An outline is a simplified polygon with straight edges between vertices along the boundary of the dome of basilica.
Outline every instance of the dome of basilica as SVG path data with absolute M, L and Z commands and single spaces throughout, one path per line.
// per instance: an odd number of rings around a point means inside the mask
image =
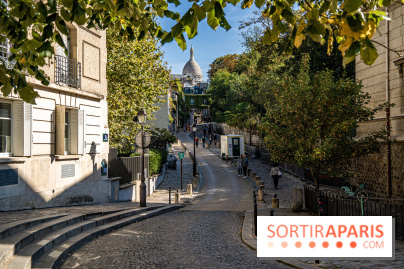
M 194 51 L 192 46 L 191 45 L 190 55 L 190 59 L 184 66 L 182 74 L 184 75 L 189 74 L 196 78 L 198 78 L 202 79 L 203 76 L 202 73 L 201 69 L 199 65 L 194 59 Z

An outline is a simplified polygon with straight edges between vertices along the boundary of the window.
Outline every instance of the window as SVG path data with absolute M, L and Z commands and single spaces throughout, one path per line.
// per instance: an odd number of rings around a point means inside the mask
M 203 101 L 204 106 L 205 105 L 207 105 L 207 100 L 205 98 Z
M 194 103 L 194 99 L 192 97 L 190 100 L 190 104 L 193 105 Z
M 66 56 L 65 51 L 61 46 L 57 45 L 56 49 L 55 62 L 55 82 L 59 85 L 73 87 L 77 88 L 81 88 L 81 64 L 74 59 L 77 59 L 77 51 L 74 45 L 71 44 L 75 44 L 77 40 L 77 33 L 75 29 L 69 29 L 69 37 L 62 34 L 61 36 L 68 52 Z
M 0 154 L 3 155 L 10 155 L 11 153 L 11 139 L 12 119 L 12 115 L 11 117 L 12 112 L 11 103 L 1 102 L 0 103 Z
M 58 155 L 80 154 L 84 154 L 85 150 L 85 111 L 76 109 L 68 109 L 64 106 L 57 105 L 55 108 L 56 128 L 56 147 L 55 154 Z

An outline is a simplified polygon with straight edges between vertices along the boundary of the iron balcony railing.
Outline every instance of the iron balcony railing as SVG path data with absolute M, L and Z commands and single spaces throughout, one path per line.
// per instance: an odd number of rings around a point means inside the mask
M 7 40 L 4 42 L 0 42 L 0 59 L 3 64 L 4 62 L 5 67 L 8 69 L 12 69 L 14 66 L 16 61 L 14 60 L 10 61 L 7 59 L 11 56 L 10 49 L 10 45 L 8 41 Z
M 59 85 L 73 87 L 80 89 L 81 87 L 81 63 L 71 59 L 62 56 L 56 55 L 55 58 L 55 83 Z

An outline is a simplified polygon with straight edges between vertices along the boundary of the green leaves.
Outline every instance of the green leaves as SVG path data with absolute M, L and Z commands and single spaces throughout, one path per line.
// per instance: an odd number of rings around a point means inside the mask
M 163 54 L 159 48 L 158 44 L 158 40 L 147 35 L 142 40 L 126 41 L 116 32 L 108 30 L 107 35 L 107 67 L 108 93 L 107 97 L 108 105 L 108 124 L 110 131 L 110 145 L 114 147 L 118 147 L 119 153 L 129 153 L 133 151 L 134 147 L 134 137 L 141 127 L 137 124 L 133 124 L 132 118 L 143 106 L 148 115 L 152 116 L 156 110 L 161 109 L 156 103 L 165 102 L 159 98 L 166 94 L 169 83 L 170 73 L 163 61 Z M 137 29 L 133 29 L 135 37 L 139 34 Z M 164 39 L 168 36 L 172 37 L 165 32 Z
M 362 0 L 344 0 L 344 2 L 342 6 L 342 8 L 348 12 L 354 12 L 358 10 L 358 9 L 362 4 Z
M 389 7 L 391 4 L 391 0 L 379 0 L 379 4 L 382 6 Z
M 378 54 L 376 49 L 372 42 L 366 37 L 363 41 L 363 45 L 360 49 L 360 52 L 361 58 L 364 62 L 364 63 L 368 65 L 372 65 L 376 60 L 378 58 Z
M 219 24 L 219 20 L 215 15 L 215 10 L 213 9 L 208 12 L 207 21 L 208 25 L 214 30 L 216 30 L 220 23 Z
M 53 53 L 53 49 L 49 41 L 46 41 L 44 44 L 37 49 L 39 55 L 43 57 L 51 57 Z

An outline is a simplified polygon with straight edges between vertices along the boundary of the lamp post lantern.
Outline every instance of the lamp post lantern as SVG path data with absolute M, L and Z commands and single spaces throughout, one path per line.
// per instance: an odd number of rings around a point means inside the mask
M 193 176 L 197 175 L 196 174 L 196 153 L 195 146 L 196 132 L 197 128 L 195 122 L 192 127 L 194 134 L 194 151 L 193 166 Z
M 142 109 L 138 112 L 136 118 L 135 116 L 135 121 L 140 123 L 141 127 L 142 143 L 141 141 L 142 155 L 142 174 L 140 188 L 140 207 L 146 207 L 146 186 L 145 182 L 144 153 L 144 147 L 145 149 L 144 140 L 144 125 L 146 121 L 147 115 L 143 108 L 140 108 Z

